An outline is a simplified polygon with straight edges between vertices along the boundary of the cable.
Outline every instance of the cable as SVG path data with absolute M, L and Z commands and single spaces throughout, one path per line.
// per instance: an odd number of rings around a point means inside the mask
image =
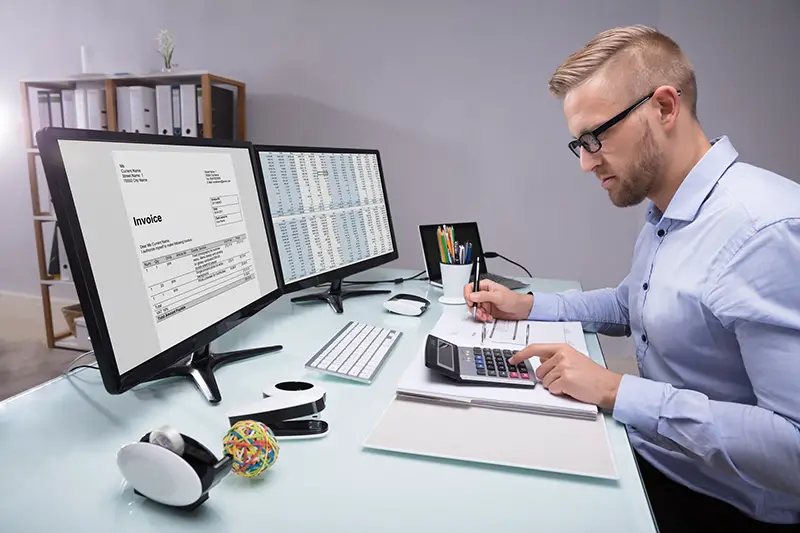
M 90 369 L 99 370 L 98 366 L 90 365 L 78 365 L 76 366 L 71 368 L 65 373 L 70 373 L 75 370 L 82 368 L 86 368 Z
M 95 354 L 93 349 L 89 351 L 85 352 L 78 356 L 69 363 L 63 373 L 65 375 L 69 374 L 72 371 L 78 368 L 88 367 L 93 368 L 97 368 L 90 365 L 80 365 L 73 367 L 73 365 L 81 359 L 87 356 Z
M 526 272 L 527 276 L 532 278 L 533 277 L 529 271 L 525 267 L 518 263 L 496 252 L 484 252 L 484 257 L 488 259 L 492 258 L 496 258 L 498 257 L 504 260 L 517 266 Z
M 415 280 L 424 274 L 427 271 L 422 271 L 411 277 L 407 278 L 396 278 L 392 280 L 385 280 L 363 281 L 350 281 L 346 280 L 342 281 L 342 284 L 359 285 L 371 285 L 376 284 L 389 283 L 400 284 L 406 281 L 410 281 Z M 422 281 L 426 280 L 428 278 L 423 278 Z

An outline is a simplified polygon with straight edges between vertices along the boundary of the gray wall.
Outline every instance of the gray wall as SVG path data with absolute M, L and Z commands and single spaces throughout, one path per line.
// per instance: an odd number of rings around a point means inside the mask
M 727 134 L 738 150 L 743 160 L 766 168 L 800 182 L 796 142 L 800 112 L 796 95 L 800 79 L 798 52 L 800 48 L 800 0 L 769 0 L 765 1 L 739 0 L 662 0 L 659 4 L 658 26 L 679 43 L 693 62 L 698 78 L 699 94 L 698 111 L 701 122 L 708 136 Z
M 376 147 L 381 148 L 401 257 L 397 266 L 422 268 L 416 225 L 445 220 L 478 219 L 486 246 L 519 260 L 538 276 L 579 279 L 587 288 L 616 284 L 626 273 L 634 239 L 642 220 L 642 208 L 615 209 L 592 176 L 583 174 L 565 145 L 569 138 L 559 102 L 547 95 L 547 78 L 565 56 L 603 28 L 632 23 L 659 25 L 677 38 L 696 63 L 700 85 L 700 116 L 710 136 L 728 133 L 747 159 L 796 177 L 793 130 L 800 121 L 800 113 L 788 94 L 799 82 L 793 54 L 798 47 L 799 2 L 613 0 L 519 1 L 244 1 L 179 0 L 42 2 L 0 1 L 0 117 L 10 115 L 9 135 L 0 135 L 0 250 L 0 290 L 37 294 L 38 287 L 20 114 L 18 81 L 23 78 L 61 76 L 79 71 L 79 45 L 89 45 L 91 70 L 139 72 L 159 68 L 154 38 L 159 28 L 171 28 L 177 41 L 175 60 L 183 68 L 209 70 L 247 82 L 249 136 L 252 141 Z M 514 267 L 496 264 L 496 271 L 515 274 Z

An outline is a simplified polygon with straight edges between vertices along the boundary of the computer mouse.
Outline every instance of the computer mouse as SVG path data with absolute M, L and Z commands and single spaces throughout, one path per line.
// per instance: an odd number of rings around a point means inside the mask
M 391 312 L 402 315 L 411 316 L 420 316 L 423 312 L 427 310 L 430 305 L 430 301 L 420 296 L 412 294 L 406 294 L 402 293 L 394 296 L 384 302 L 384 307 Z

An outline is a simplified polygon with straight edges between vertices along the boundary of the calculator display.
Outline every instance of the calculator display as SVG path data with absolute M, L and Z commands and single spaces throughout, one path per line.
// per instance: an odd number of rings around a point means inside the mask
M 438 352 L 438 361 L 439 365 L 449 370 L 454 371 L 455 348 L 452 344 L 446 343 L 439 343 Z

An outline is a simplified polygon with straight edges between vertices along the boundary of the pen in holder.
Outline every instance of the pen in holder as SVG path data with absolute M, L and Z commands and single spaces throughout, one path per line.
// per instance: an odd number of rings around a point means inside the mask
M 472 264 L 456 264 L 440 263 L 443 293 L 439 300 L 442 304 L 452 305 L 465 304 L 464 294 L 464 287 L 469 281 L 473 266 Z
M 453 226 L 444 225 L 437 229 L 437 237 L 440 254 L 440 261 L 442 264 L 457 265 L 467 265 L 471 263 L 472 259 L 472 243 L 468 241 L 461 242 L 457 241 Z

